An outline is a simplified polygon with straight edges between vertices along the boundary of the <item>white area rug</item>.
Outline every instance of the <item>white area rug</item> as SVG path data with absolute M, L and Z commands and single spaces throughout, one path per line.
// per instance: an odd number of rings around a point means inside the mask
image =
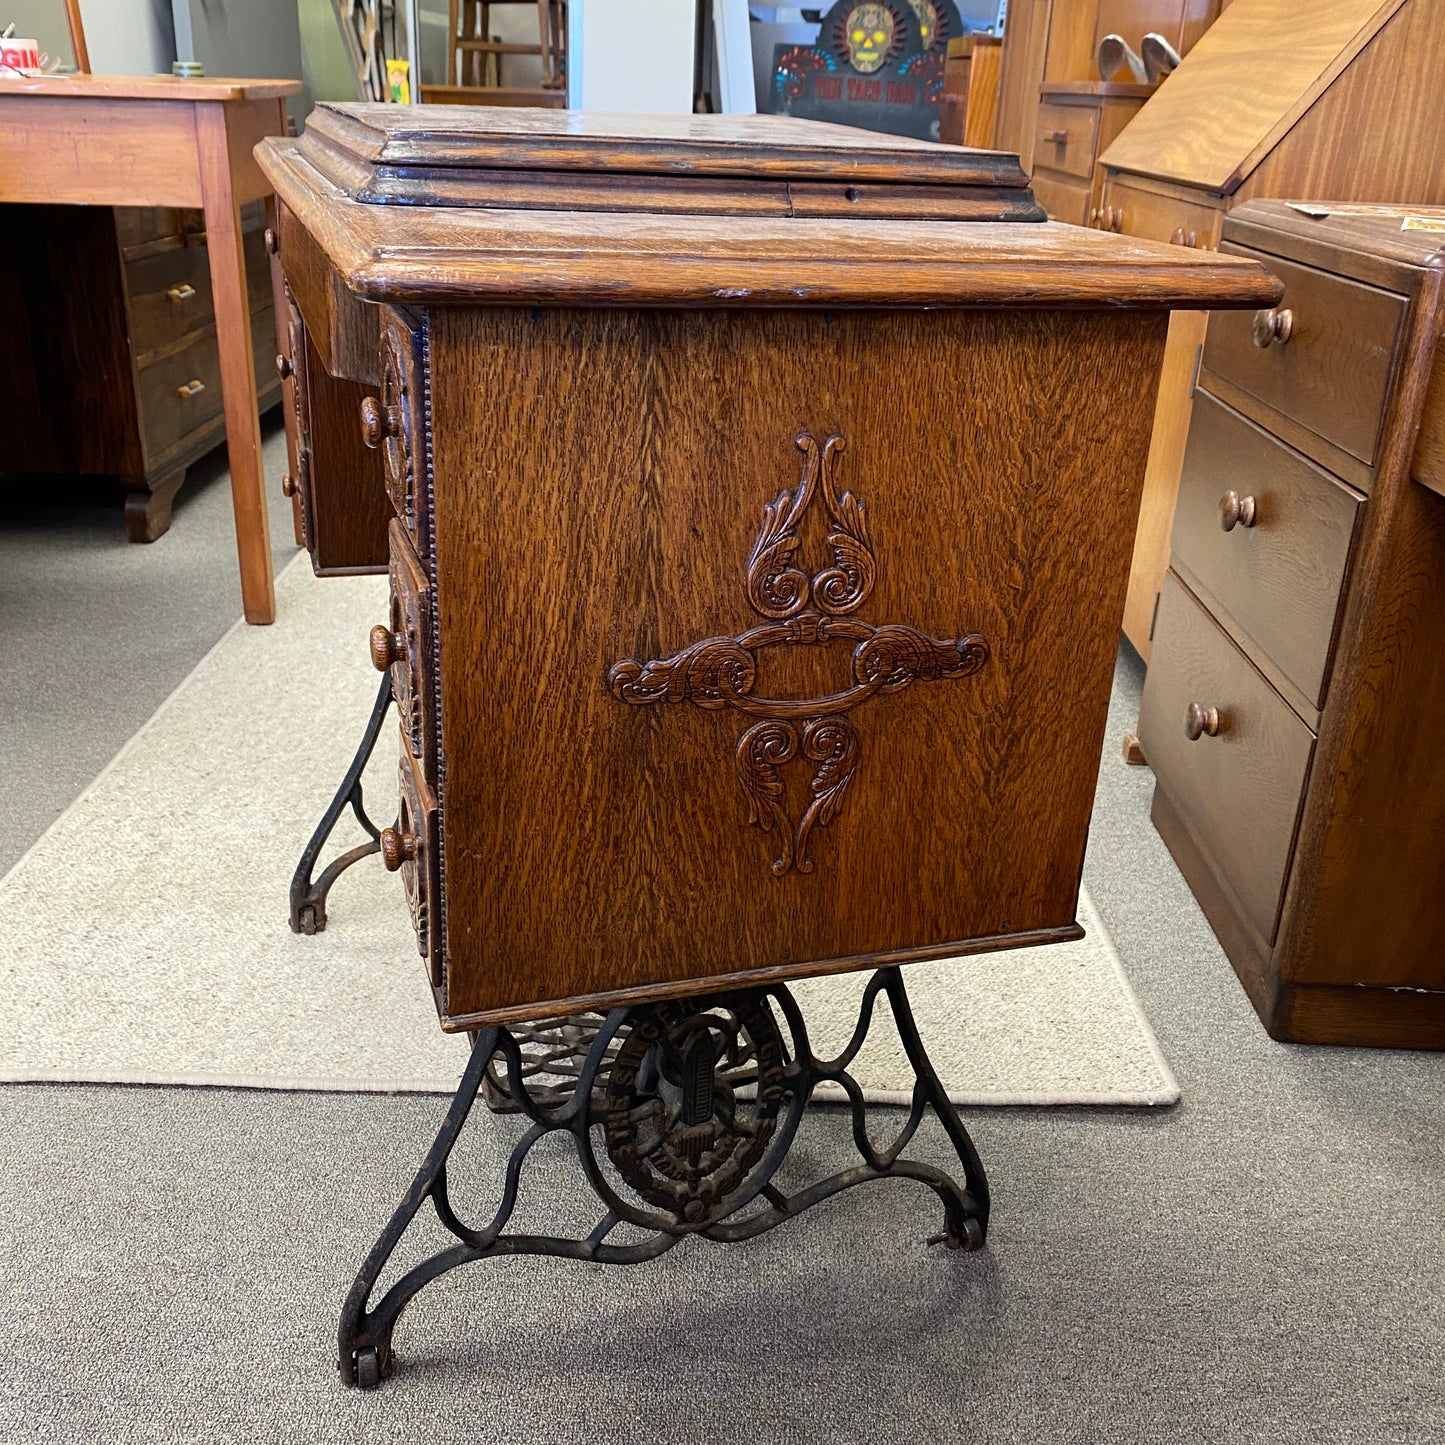
M 300 558 L 278 578 L 279 621 L 271 628 L 236 627 L 0 883 L 0 1079 L 258 1086 L 282 1089 L 451 1091 L 461 1074 L 467 1044 L 439 1031 L 396 878 L 370 858 L 346 872 L 331 892 L 328 930 L 312 938 L 292 935 L 286 923 L 288 883 L 295 861 L 353 753 L 379 681 L 366 658 L 366 631 L 385 614 L 385 578 L 316 580 Z M 920 1031 L 951 1097 L 964 1104 L 1169 1104 L 1179 1091 L 1087 896 L 1079 910 L 1088 938 L 1076 943 L 908 967 L 904 973 Z M 851 1033 L 865 973 L 796 984 L 818 1054 L 835 1052 Z M 859 1056 L 854 1075 L 876 1101 L 906 1098 L 912 1079 L 890 1021 Z M 394 814 L 395 742 L 389 724 L 366 780 L 369 811 L 380 824 Z M 335 835 L 341 848 L 362 840 L 349 815 Z

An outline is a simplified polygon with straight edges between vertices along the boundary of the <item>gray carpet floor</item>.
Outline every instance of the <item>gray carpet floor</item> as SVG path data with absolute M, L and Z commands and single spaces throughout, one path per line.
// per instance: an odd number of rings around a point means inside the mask
M 443 1112 L 439 1098 L 45 1086 L 0 1088 L 0 1442 L 519 1442 L 1072 1442 L 1435 1442 L 1445 1438 L 1445 1057 L 1284 1047 L 1264 1035 L 1192 898 L 1147 820 L 1150 774 L 1123 767 L 1117 749 L 1136 712 L 1141 670 L 1127 653 L 1120 665 L 1085 878 L 1185 1092 L 1175 1110 L 970 1110 L 967 1120 L 989 1169 L 996 1203 L 988 1250 L 970 1257 L 924 1248 L 940 1217 L 926 1189 L 896 1182 L 845 1195 L 757 1242 L 724 1249 L 692 1244 L 628 1271 L 520 1259 L 469 1267 L 421 1294 L 398 1327 L 399 1373 L 377 1394 L 342 1391 L 334 1373 L 334 1323 L 351 1274 L 411 1176 Z M 1 757 L 23 814 L 2 842 L 22 845 L 168 692 L 238 611 L 226 528 L 187 522 L 213 505 L 209 487 L 189 500 L 168 543 L 179 559 L 161 587 L 140 549 L 116 562 L 99 529 L 45 517 L 0 538 L 9 665 L 55 689 L 44 728 L 10 696 Z M 523 1182 L 529 1220 L 585 1227 L 594 1220 L 576 1169 L 560 1148 L 539 1156 Z M 454 1174 L 453 1199 L 476 1201 L 519 1126 L 479 1114 Z M 793 1178 L 841 1165 L 848 1155 L 842 1118 L 822 1111 L 808 1121 Z M 947 1164 L 941 1133 L 921 1136 L 919 1155 Z M 17 590 L 10 571 L 18 557 L 36 585 Z

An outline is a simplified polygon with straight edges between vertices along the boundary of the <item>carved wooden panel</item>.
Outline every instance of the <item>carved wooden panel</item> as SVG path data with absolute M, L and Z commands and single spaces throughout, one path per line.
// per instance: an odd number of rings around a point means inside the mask
M 764 508 L 763 523 L 748 560 L 744 591 L 754 610 L 773 621 L 733 637 L 711 637 L 669 657 L 642 663 L 626 658 L 609 669 L 608 683 L 618 700 L 635 705 L 689 701 L 702 708 L 732 707 L 757 720 L 739 738 L 735 752 L 738 777 L 749 804 L 748 822 L 779 835 L 773 873 L 813 871 L 807 843 L 814 827 L 826 826 L 837 814 L 860 760 L 861 738 L 845 714 L 876 695 L 897 692 L 915 682 L 968 675 L 988 660 L 987 643 L 976 634 L 944 641 L 900 624 L 874 625 L 851 618 L 872 593 L 877 570 L 864 503 L 850 492 L 838 492 L 835 471 L 847 441 L 838 434 L 821 443 L 806 430 L 795 438 L 805 462 L 797 491 L 784 490 Z M 756 697 L 757 651 L 772 646 L 817 646 L 832 641 L 853 642 L 850 686 L 823 696 L 789 699 Z M 816 496 L 826 507 L 832 565 L 811 574 L 799 567 L 802 522 Z M 795 822 L 788 812 L 779 768 L 801 756 L 815 764 L 807 805 Z
M 706 312 L 479 308 L 433 310 L 428 321 L 442 764 L 438 772 L 449 1021 L 560 1012 L 568 1001 L 673 996 L 721 980 L 799 975 L 1076 935 L 1075 909 L 1166 317 L 1129 311 Z

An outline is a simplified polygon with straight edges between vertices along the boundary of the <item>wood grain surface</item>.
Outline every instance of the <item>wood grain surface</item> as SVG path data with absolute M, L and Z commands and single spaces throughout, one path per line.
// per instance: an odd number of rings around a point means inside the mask
M 1170 571 L 1164 580 L 1155 645 L 1140 712 L 1139 737 L 1160 788 L 1190 821 L 1192 832 L 1222 880 L 1230 887 L 1250 928 L 1265 944 L 1272 941 L 1315 740 L 1309 730 Z M 1186 710 L 1192 701 L 1219 709 L 1219 734 L 1191 739 L 1184 728 Z
M 1202 391 L 1196 398 L 1173 528 L 1173 562 L 1206 597 L 1215 618 L 1231 622 L 1298 687 L 1312 708 L 1322 706 L 1340 601 L 1361 502 L 1359 495 Z M 1255 520 L 1223 530 L 1220 502 L 1227 492 L 1251 502 Z
M 1261 267 L 1240 260 L 1050 224 L 877 221 L 494 211 L 356 205 L 295 155 L 293 142 L 267 140 L 257 150 L 263 168 L 301 228 L 309 232 L 345 286 L 364 299 L 415 305 L 462 303 L 688 306 L 743 309 L 833 304 L 856 307 L 899 305 L 1218 307 L 1269 305 L 1278 297 L 1278 286 Z
M 1297 265 L 1278 256 L 1270 258 L 1270 269 L 1285 284 L 1284 296 L 1277 309 L 1291 313 L 1289 341 L 1259 347 L 1253 337 L 1254 318 L 1247 313 L 1221 314 L 1210 323 L 1202 365 L 1253 395 L 1268 407 L 1305 425 L 1368 465 L 1373 464 L 1386 390 L 1395 356 L 1405 304 L 1402 297 L 1326 271 Z M 1246 254 L 1242 248 L 1226 243 L 1231 254 Z
M 1248 0 L 1228 8 L 1206 32 L 1165 85 L 1107 151 L 1102 161 L 1118 170 L 1183 181 L 1223 194 L 1234 190 L 1403 4 L 1430 9 L 1429 0 L 1318 0 L 1310 6 L 1308 24 L 1300 25 L 1300 11 L 1292 0 Z
M 769 969 L 781 976 L 856 966 L 891 950 L 934 957 L 1025 935 L 1069 936 L 1100 745 L 1131 529 L 1163 336 L 1163 315 L 940 312 L 887 316 L 528 310 L 436 310 L 430 321 L 441 720 L 447 1010 L 453 1021 L 653 988 L 670 990 Z M 981 633 L 991 652 L 981 671 L 878 694 L 849 713 L 861 752 L 842 807 L 813 833 L 813 871 L 773 872 L 777 838 L 751 823 L 733 754 L 751 718 L 730 707 L 620 703 L 606 680 L 618 660 L 655 658 L 762 623 L 743 585 L 768 504 L 800 484 L 799 431 L 847 437 L 838 483 L 865 505 L 877 579 L 856 619 L 907 625 L 938 639 Z M 760 650 L 758 695 L 810 699 L 846 687 L 851 643 Z M 813 572 L 830 557 L 827 513 L 814 508 L 800 530 L 801 567 Z M 783 802 L 794 817 L 808 799 L 812 765 L 779 763 Z M 1107 507 L 1099 504 L 1093 458 L 1105 450 L 1118 464 Z

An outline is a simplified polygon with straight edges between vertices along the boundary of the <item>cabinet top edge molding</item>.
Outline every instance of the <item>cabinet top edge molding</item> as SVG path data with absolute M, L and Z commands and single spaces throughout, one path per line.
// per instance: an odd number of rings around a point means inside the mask
M 347 287 L 365 300 L 407 305 L 449 304 L 752 307 L 1010 306 L 1170 309 L 1240 308 L 1273 304 L 1281 293 L 1278 284 L 1259 263 L 1052 223 L 866 220 L 564 210 L 375 205 L 359 203 L 305 161 L 292 141 L 271 137 L 256 148 L 260 168 L 300 225 L 312 234 Z
M 1116 170 L 1183 182 L 1225 195 L 1234 191 L 1403 7 L 1427 0 L 1314 0 L 1305 14 L 1295 0 L 1234 0 L 1101 157 L 1101 163 Z
M 310 157 L 332 149 L 373 167 L 492 168 L 550 172 L 598 172 L 776 179 L 827 179 L 1028 189 L 1028 179 L 1016 155 L 875 133 L 848 126 L 772 115 L 653 115 L 532 108 L 441 105 L 410 107 L 371 103 L 321 103 L 309 116 L 301 150 Z
M 215 102 L 254 100 L 287 97 L 301 93 L 302 81 L 289 79 L 149 76 L 116 76 L 82 74 L 0 77 L 0 97 L 24 96 L 147 101 L 163 100 Z

